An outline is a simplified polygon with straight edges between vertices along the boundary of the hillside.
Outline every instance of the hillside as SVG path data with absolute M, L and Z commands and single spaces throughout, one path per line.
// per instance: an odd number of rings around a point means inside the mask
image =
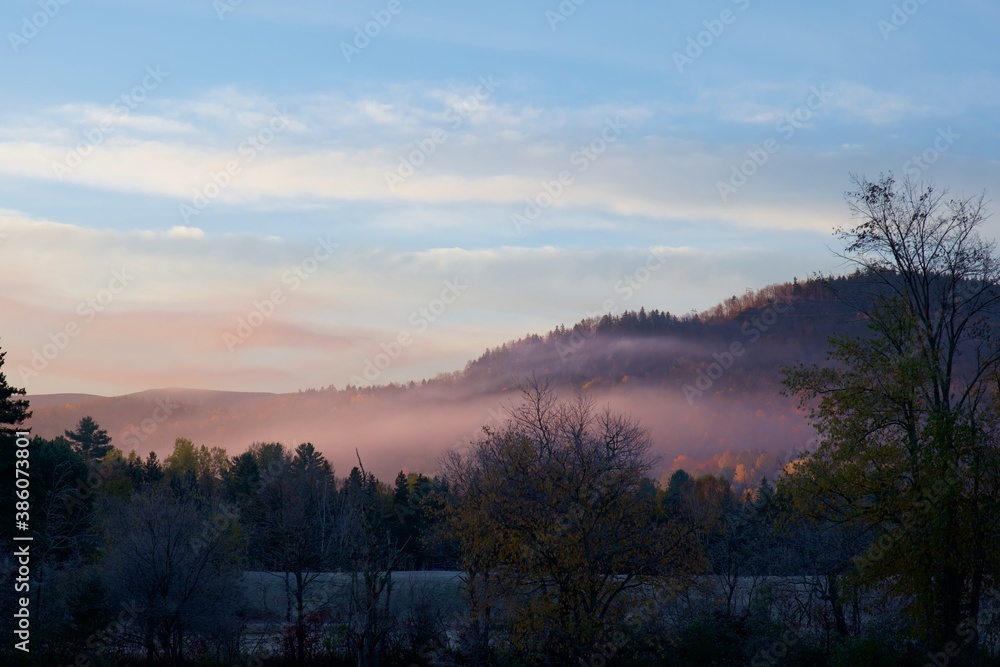
M 679 316 L 653 309 L 647 313 L 645 309 L 581 321 L 570 328 L 560 326 L 543 336 L 534 334 L 491 350 L 468 364 L 458 381 L 490 391 L 504 390 L 531 373 L 547 376 L 565 385 L 582 388 L 637 382 L 644 385 L 679 390 L 695 381 L 700 370 L 705 370 L 734 344 L 738 344 L 734 363 L 705 396 L 737 388 L 744 392 L 776 388 L 781 365 L 802 362 L 810 363 L 824 360 L 827 337 L 838 332 L 864 333 L 864 317 L 844 302 L 870 302 L 869 285 L 858 277 L 779 284 L 732 298 L 703 313 Z

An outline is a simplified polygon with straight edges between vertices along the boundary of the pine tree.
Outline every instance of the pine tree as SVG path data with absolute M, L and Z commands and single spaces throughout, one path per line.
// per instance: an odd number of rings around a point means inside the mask
M 150 485 L 154 485 L 160 482 L 164 476 L 162 467 L 155 452 L 151 451 L 148 455 L 143 467 L 144 476 L 146 484 Z
M 78 424 L 76 431 L 65 431 L 65 437 L 83 454 L 99 461 L 112 449 L 111 438 L 103 428 L 102 430 L 91 416 L 84 416 Z
M 31 416 L 28 400 L 17 397 L 25 395 L 25 390 L 21 388 L 14 388 L 8 385 L 5 374 L 0 371 L 0 437 L 0 444 L 7 442 L 8 438 L 13 439 L 18 429 Z M 0 351 L 0 368 L 2 368 L 6 351 Z M 5 450 L 9 448 L 3 445 Z
M 25 390 L 9 386 L 4 374 L 0 371 L 0 473 L 4 480 L 11 480 L 4 485 L 5 490 L 0 497 L 3 501 L 5 507 L 13 508 L 16 500 L 14 483 L 15 467 L 17 461 L 26 461 L 22 458 L 17 458 L 16 435 L 22 424 L 32 415 L 28 409 L 28 400 L 18 397 L 25 396 Z M 14 513 L 12 510 L 0 525 L 1 537 L 8 537 L 13 534 L 14 524 Z M 2 368 L 5 352 L 0 351 L 0 368 Z

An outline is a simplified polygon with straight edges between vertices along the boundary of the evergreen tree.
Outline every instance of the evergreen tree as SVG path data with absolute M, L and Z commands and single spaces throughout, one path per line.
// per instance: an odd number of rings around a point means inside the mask
M 25 389 L 11 387 L 7 382 L 5 374 L 0 371 L 0 435 L 3 441 L 14 437 L 18 429 L 31 415 L 29 409 L 29 403 L 27 399 L 17 398 L 25 395 Z M 0 351 L 0 368 L 2 368 L 6 351 Z M 5 450 L 9 448 L 5 446 Z
M 103 428 L 102 430 L 91 416 L 84 416 L 78 424 L 76 431 L 65 431 L 65 437 L 83 454 L 100 462 L 112 448 L 111 438 Z
M 25 390 L 8 385 L 5 375 L 0 371 L 0 472 L 5 480 L 12 480 L 6 483 L 3 497 L 6 502 L 5 507 L 13 508 L 15 500 L 15 488 L 13 482 L 15 475 L 15 465 L 16 457 L 16 434 L 23 423 L 32 415 L 28 409 L 28 400 L 18 397 L 25 396 Z M 2 524 L 6 535 L 12 535 L 14 515 L 11 511 Z M 0 351 L 0 368 L 1 370 L 6 352 Z
M 148 455 L 146 460 L 143 466 L 144 470 L 144 477 L 147 485 L 154 485 L 160 482 L 164 475 L 162 467 L 155 452 L 151 451 Z

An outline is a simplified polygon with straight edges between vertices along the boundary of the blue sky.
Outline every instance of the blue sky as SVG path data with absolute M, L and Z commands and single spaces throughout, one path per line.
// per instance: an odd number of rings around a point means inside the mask
M 5 315 L 0 335 L 10 379 L 36 393 L 75 391 L 115 394 L 162 386 L 283 391 L 348 382 L 402 333 L 413 339 L 378 375 L 378 382 L 417 379 L 457 369 L 487 346 L 578 320 L 612 300 L 615 309 L 653 307 L 686 313 L 746 289 L 839 267 L 830 250 L 833 226 L 850 223 L 842 197 L 852 172 L 874 176 L 888 169 L 967 194 L 997 191 L 1000 71 L 994 37 L 1000 6 L 984 1 L 708 2 L 425 2 L 409 0 L 346 3 L 245 0 L 37 0 L 0 6 L 0 233 Z M 447 280 L 468 286 L 422 329 L 410 317 L 439 298 Z M 635 290 L 615 290 L 652 252 L 666 261 Z M 254 311 L 266 311 L 244 337 L 234 332 Z M 303 262 L 314 270 L 296 283 L 282 278 Z M 272 310 L 265 302 L 276 289 L 283 298 Z M 101 311 L 82 307 L 96 297 Z

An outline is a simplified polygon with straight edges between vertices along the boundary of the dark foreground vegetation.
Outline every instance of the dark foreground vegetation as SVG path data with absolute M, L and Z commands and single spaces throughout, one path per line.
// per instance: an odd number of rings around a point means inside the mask
M 1000 624 L 994 599 L 1000 562 L 1000 352 L 997 335 L 1000 270 L 993 245 L 976 235 L 984 216 L 979 200 L 953 200 L 887 179 L 859 182 L 849 198 L 859 225 L 841 233 L 871 293 L 851 306 L 869 323 L 865 334 L 834 337 L 826 365 L 785 368 L 784 391 L 800 399 L 820 437 L 807 455 L 787 463 L 779 477 L 746 487 L 740 475 L 693 477 L 681 469 L 658 485 L 650 438 L 640 424 L 585 398 L 561 396 L 551 382 L 535 375 L 523 383 L 503 422 L 484 429 L 480 438 L 446 455 L 434 476 L 400 473 L 389 486 L 358 465 L 341 478 L 312 444 L 255 443 L 238 456 L 179 438 L 168 457 L 124 455 L 94 420 L 84 419 L 63 436 L 18 447 L 15 435 L 30 416 L 27 401 L 0 376 L 1 476 L 14 481 L 17 469 L 30 469 L 30 502 L 7 486 L 3 537 L 13 545 L 15 510 L 30 513 L 31 569 L 25 591 L 3 587 L 4 661 L 42 665 L 585 665 L 1000 665 Z M 19 597 L 30 599 L 30 654 L 16 649 Z M 20 564 L 8 551 L 1 561 L 13 582 Z

